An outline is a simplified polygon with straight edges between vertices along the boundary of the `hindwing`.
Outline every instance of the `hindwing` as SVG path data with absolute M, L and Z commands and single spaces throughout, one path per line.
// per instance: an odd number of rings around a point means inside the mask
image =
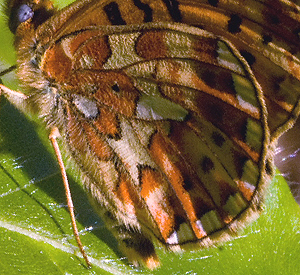
M 254 214 L 260 211 L 261 192 L 269 175 L 265 172 L 269 137 L 262 91 L 246 62 L 234 47 L 226 40 L 195 28 L 181 25 L 160 23 L 126 27 L 92 27 L 75 34 L 65 35 L 50 45 L 45 52 L 41 61 L 41 71 L 53 80 L 62 98 L 60 105 L 66 112 L 63 130 L 73 155 L 88 176 L 94 180 L 89 187 L 93 192 L 102 192 L 100 204 L 106 203 L 116 214 L 117 218 L 133 224 L 141 230 L 153 235 L 168 247 L 190 243 L 199 243 L 203 247 L 230 235 Z

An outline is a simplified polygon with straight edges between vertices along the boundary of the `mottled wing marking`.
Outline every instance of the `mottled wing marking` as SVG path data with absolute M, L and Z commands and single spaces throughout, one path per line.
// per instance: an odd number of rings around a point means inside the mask
M 271 134 L 271 140 L 275 141 L 280 134 L 289 127 L 290 123 L 293 122 L 299 113 L 299 101 L 300 95 L 299 82 L 300 78 L 299 45 L 299 33 L 300 27 L 299 12 L 299 7 L 291 2 L 283 1 L 248 1 L 243 9 L 238 1 L 197 1 L 196 8 L 191 4 L 184 1 L 178 1 L 182 16 L 182 22 L 200 27 L 229 39 L 246 59 L 258 81 L 262 87 L 268 112 L 268 123 Z
M 57 125 L 83 174 L 84 184 L 89 190 L 97 210 L 118 241 L 125 253 L 134 263 L 141 262 L 150 268 L 159 266 L 151 234 L 172 250 L 210 245 L 226 239 L 260 212 L 264 191 L 272 173 L 272 154 L 277 137 L 290 127 L 299 114 L 299 68 L 299 5 L 284 0 L 262 1 L 250 0 L 246 2 L 231 0 L 104 0 L 78 0 L 62 11 L 48 10 L 43 24 L 34 17 L 23 23 L 11 21 L 19 25 L 15 43 L 18 54 L 19 75 L 49 126 Z M 185 23 L 180 26 L 173 22 Z
M 89 188 L 94 192 L 101 190 L 101 204 L 108 204 L 110 209 L 117 209 L 117 218 L 130 225 L 155 236 L 163 243 L 171 247 L 202 240 L 198 245 L 205 246 L 233 232 L 247 215 L 241 214 L 259 210 L 259 197 L 256 193 L 264 179 L 265 151 L 268 142 L 265 115 L 260 88 L 248 67 L 230 43 L 203 31 L 185 26 L 155 24 L 141 27 L 107 28 L 90 29 L 83 31 L 77 36 L 65 36 L 46 50 L 41 64 L 44 71 L 60 85 L 64 85 L 72 94 L 63 94 L 66 113 L 66 136 L 70 143 L 70 150 L 91 181 Z M 70 68 L 61 81 L 62 67 Z M 97 49 L 102 55 L 91 54 Z M 95 83 L 93 88 L 84 84 Z M 81 118 L 74 115 L 79 111 Z M 258 201 L 253 204 L 254 196 Z M 121 45 L 125 41 L 127 46 Z
M 249 0 L 243 9 L 238 1 L 213 1 L 199 0 L 195 1 L 175 0 L 144 0 L 142 4 L 147 5 L 147 9 L 140 8 L 140 1 L 126 0 L 111 0 L 99 5 L 99 9 L 94 9 L 89 11 L 94 22 L 100 25 L 111 24 L 110 20 L 106 20 L 107 15 L 101 16 L 101 7 L 115 3 L 121 12 L 122 20 L 127 24 L 140 24 L 146 22 L 151 18 L 153 23 L 167 21 L 180 22 L 199 27 L 230 40 L 251 66 L 255 76 L 262 87 L 268 112 L 268 122 L 273 142 L 295 119 L 299 113 L 299 97 L 300 93 L 299 84 L 300 75 L 299 48 L 299 32 L 300 28 L 299 7 L 291 2 L 283 1 L 261 1 Z M 98 16 L 92 16 L 97 10 Z M 82 15 L 78 14 L 79 23 Z M 290 93 L 291 89 L 295 92 Z
M 291 2 L 281 0 L 273 1 L 262 1 L 250 0 L 242 9 L 239 1 L 225 0 L 213 1 L 199 0 L 195 1 L 175 0 L 145 0 L 141 1 L 135 0 L 109 0 L 102 2 L 93 1 L 93 5 L 86 5 L 84 0 L 72 4 L 70 9 L 61 12 L 61 16 L 66 17 L 76 16 L 76 24 L 71 20 L 64 24 L 64 28 L 55 35 L 47 32 L 47 37 L 41 36 L 41 43 L 46 44 L 50 37 L 61 37 L 64 33 L 68 34 L 79 29 L 84 29 L 88 25 L 103 25 L 114 24 L 114 17 L 118 17 L 125 24 L 141 24 L 147 22 L 180 22 L 199 27 L 226 38 L 234 44 L 236 49 L 240 52 L 247 61 L 263 90 L 268 113 L 268 123 L 271 134 L 271 140 L 275 141 L 278 136 L 292 124 L 300 112 L 299 99 L 300 92 L 299 87 L 300 72 L 299 51 L 299 32 L 300 28 L 299 7 Z M 53 21 L 49 19 L 43 27 L 52 30 Z M 89 13 L 89 22 L 87 22 L 86 13 Z M 110 16 L 107 10 L 112 11 Z M 114 9 L 120 11 L 114 13 Z

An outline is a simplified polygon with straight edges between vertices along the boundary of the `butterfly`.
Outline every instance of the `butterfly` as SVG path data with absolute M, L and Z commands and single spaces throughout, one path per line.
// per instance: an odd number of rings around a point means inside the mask
M 51 140 L 56 146 L 56 137 L 61 135 L 64 149 L 73 158 L 82 174 L 82 180 L 97 212 L 118 241 L 121 251 L 136 265 L 140 264 L 154 270 L 160 264 L 153 244 L 154 240 L 173 251 L 206 248 L 231 238 L 239 229 L 258 216 L 261 211 L 266 187 L 273 175 L 273 153 L 278 137 L 292 126 L 299 113 L 299 61 L 298 56 L 300 24 L 297 17 L 299 10 L 297 5 L 280 1 L 266 2 L 248 1 L 245 9 L 240 8 L 240 1 L 178 1 L 172 0 L 126 1 L 77 1 L 58 12 L 48 0 L 37 2 L 7 1 L 8 26 L 14 34 L 17 57 L 17 73 L 26 94 L 14 93 L 2 85 L 2 93 L 15 98 L 13 102 L 18 105 L 19 98 L 42 116 L 48 128 L 52 129 Z M 63 172 L 63 164 L 57 152 Z

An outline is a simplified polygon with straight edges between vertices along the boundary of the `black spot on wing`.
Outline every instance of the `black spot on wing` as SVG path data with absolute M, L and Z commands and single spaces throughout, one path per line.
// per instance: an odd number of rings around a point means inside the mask
M 224 111 L 223 106 L 214 104 L 209 104 L 208 102 L 207 106 L 208 106 L 207 110 L 208 109 L 210 120 L 211 122 L 218 125 L 220 122 L 222 123 L 224 115 Z
M 269 35 L 264 35 L 262 36 L 263 40 L 263 44 L 266 45 L 270 43 L 271 41 L 272 43 L 272 37 Z
M 241 124 L 240 133 L 244 142 L 247 142 L 246 138 L 247 136 L 248 126 L 248 122 L 246 121 L 248 120 L 244 121 L 242 125 Z
M 118 84 L 119 83 L 116 83 L 111 86 L 111 87 L 114 92 L 119 93 L 120 92 L 120 88 Z
M 240 27 L 242 22 L 242 20 L 240 16 L 236 14 L 232 14 L 231 17 L 228 22 L 228 30 L 229 32 L 234 34 L 237 33 L 241 31 Z
M 241 55 L 246 59 L 247 63 L 251 66 L 255 63 L 256 59 L 254 55 L 253 55 L 249 52 L 245 50 L 241 50 L 243 51 L 240 51 Z
M 183 188 L 187 191 L 191 190 L 194 186 L 192 181 L 187 179 L 188 180 L 185 179 L 184 181 Z
M 131 228 L 131 230 L 128 229 L 128 230 L 130 237 L 125 239 L 121 240 L 125 245 L 126 247 L 131 248 L 135 250 L 135 253 L 137 253 L 144 258 L 149 258 L 154 255 L 155 255 L 155 250 L 154 246 L 150 240 L 146 238 L 142 234 L 138 232 L 134 232 Z
M 243 175 L 244 167 L 246 163 L 249 159 L 247 156 L 243 155 L 238 152 L 234 152 L 234 163 L 237 173 L 237 174 L 240 179 Z
M 278 16 L 273 14 L 270 15 L 266 17 L 267 21 L 271 24 L 278 25 L 280 24 L 280 20 Z
M 208 2 L 211 6 L 216 7 L 218 6 L 219 0 L 208 0 Z
M 201 166 L 201 167 L 204 173 L 209 173 L 213 168 L 214 170 L 214 165 L 213 161 L 208 157 L 206 156 L 202 159 Z
M 217 132 L 213 132 L 212 135 L 212 139 L 215 144 L 219 147 L 222 147 L 225 141 L 224 137 L 220 134 Z
M 143 3 L 139 0 L 133 0 L 134 3 L 136 7 L 143 11 L 144 13 L 144 22 L 152 22 L 153 20 L 153 14 L 152 10 L 148 4 Z
M 300 38 L 300 28 L 295 28 L 297 29 L 293 30 L 293 34 L 296 36 L 296 40 L 298 40 L 299 42 Z
M 179 215 L 176 215 L 175 218 L 175 231 L 178 231 L 180 227 L 180 225 L 186 221 L 185 218 Z
M 112 25 L 126 25 L 126 23 L 123 19 L 120 12 L 118 4 L 116 2 L 112 2 L 105 6 L 104 5 L 104 10 L 108 18 Z
M 172 18 L 175 22 L 181 22 L 182 20 L 181 12 L 180 12 L 179 8 L 179 4 L 177 0 L 163 0 Z

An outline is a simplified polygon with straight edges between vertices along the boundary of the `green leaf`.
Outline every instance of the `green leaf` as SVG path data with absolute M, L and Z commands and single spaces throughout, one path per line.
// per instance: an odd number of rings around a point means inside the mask
M 102 223 L 93 212 L 75 174 L 70 170 L 69 176 L 71 185 L 71 189 L 77 215 L 77 220 L 82 239 L 93 265 L 92 270 L 87 270 L 77 248 L 72 233 L 69 216 L 65 203 L 65 198 L 61 178 L 44 129 L 22 115 L 10 105 L 2 100 L 0 112 L 0 184 L 0 206 L 1 210 L 0 227 L 0 274 L 7 274 L 64 274 L 149 274 L 149 271 L 136 270 L 127 265 L 117 250 L 116 242 Z M 259 219 L 246 228 L 239 236 L 219 247 L 181 254 L 167 253 L 159 248 L 159 255 L 162 261 L 162 267 L 151 274 L 222 274 L 225 268 L 228 274 L 283 274 L 300 274 L 299 262 L 300 258 L 300 210 L 290 193 L 289 189 L 282 177 L 276 176 L 268 192 L 265 210 Z
M 73 236 L 61 178 L 48 138 L 48 133 L 39 119 L 22 115 L 2 97 L 0 104 L 0 256 L 0 274 L 165 274 L 289 274 L 300 274 L 300 208 L 294 200 L 284 179 L 277 174 L 268 191 L 265 210 L 259 219 L 246 228 L 239 236 L 219 247 L 179 254 L 169 253 L 158 247 L 158 252 L 162 262 L 162 267 L 152 272 L 131 267 L 117 249 L 116 241 L 90 207 L 76 171 L 72 171 L 72 162 L 66 162 L 74 202 L 76 210 L 77 220 L 83 243 L 93 265 L 92 269 L 88 270 L 78 250 Z M 14 63 L 13 47 L 9 45 L 12 41 L 8 29 L 3 28 L 3 18 L 0 20 L 0 35 L 1 39 L 0 52 L 1 60 L 6 65 Z M 18 84 L 4 78 L 4 83 L 13 89 Z

